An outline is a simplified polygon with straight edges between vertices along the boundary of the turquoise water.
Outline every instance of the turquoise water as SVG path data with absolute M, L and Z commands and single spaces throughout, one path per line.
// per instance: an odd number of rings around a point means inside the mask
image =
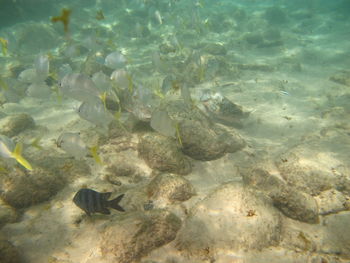
M 350 59 L 349 50 L 350 2 L 346 0 L 327 1 L 315 0 L 303 1 L 125 0 L 46 1 L 42 0 L 0 0 L 0 262 L 144 262 L 220 262 L 350 262 L 350 165 L 349 161 L 350 143 Z M 86 188 L 96 191 L 80 191 L 79 200 L 73 198 L 79 190 Z

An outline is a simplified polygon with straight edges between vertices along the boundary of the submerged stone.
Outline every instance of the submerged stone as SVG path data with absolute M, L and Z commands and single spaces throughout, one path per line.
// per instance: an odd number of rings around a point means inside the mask
M 102 236 L 100 247 L 103 256 L 108 262 L 123 263 L 129 263 L 134 262 L 153 250 L 162 246 L 174 240 L 177 232 L 181 226 L 181 220 L 173 214 L 164 210 L 153 210 L 151 211 L 130 213 L 128 217 L 106 228 Z
M 19 251 L 8 241 L 2 238 L 0 238 L 0 262 L 3 263 L 18 263 L 23 262 L 20 257 Z
M 211 129 L 205 126 L 202 122 L 186 120 L 187 121 L 182 121 L 179 125 L 179 131 L 183 146 L 182 151 L 187 155 L 194 159 L 199 160 L 205 161 L 214 160 L 220 158 L 229 152 L 232 153 L 237 151 L 243 148 L 245 144 L 244 140 L 236 134 L 231 134 L 224 131 L 215 127 Z
M 39 168 L 33 170 L 33 172 L 29 175 L 25 173 L 18 169 L 10 173 L 9 175 L 2 179 L 2 192 L 0 196 L 5 202 L 12 206 L 16 208 L 25 208 L 48 200 L 60 190 L 65 184 L 65 179 L 61 177 L 56 174 L 53 174 L 48 171 Z
M 155 133 L 147 134 L 142 136 L 138 145 L 138 150 L 139 154 L 151 168 L 161 171 L 175 173 L 185 175 L 191 172 L 192 169 L 190 161 L 186 156 L 184 156 L 176 142 L 175 139 L 166 137 Z
M 267 198 L 257 192 L 236 183 L 229 183 L 217 188 L 214 192 L 198 203 L 191 209 L 188 218 L 184 221 L 184 225 L 178 234 L 176 241 L 178 248 L 191 254 L 203 253 L 203 250 L 209 251 L 207 256 L 215 255 L 217 251 L 221 249 L 238 250 L 249 250 L 260 249 L 278 244 L 280 239 L 281 221 L 280 214 L 272 205 Z
M 15 136 L 27 129 L 31 129 L 35 127 L 35 123 L 34 120 L 30 115 L 26 113 L 21 113 L 23 114 L 10 115 L 0 120 L 0 134 L 2 134 L 6 136 L 11 137 Z
M 178 175 L 168 174 L 160 174 L 155 177 L 147 186 L 147 194 L 149 198 L 154 199 L 164 199 L 172 203 L 178 201 L 182 202 L 187 200 L 191 198 L 195 194 L 195 190 L 189 181 L 183 177 Z

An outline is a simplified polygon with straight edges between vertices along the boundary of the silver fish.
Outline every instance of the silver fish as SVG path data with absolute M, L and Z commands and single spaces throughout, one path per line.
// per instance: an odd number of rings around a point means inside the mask
M 81 118 L 86 120 L 96 125 L 104 128 L 108 128 L 108 126 L 114 118 L 112 114 L 105 108 L 101 100 L 96 102 L 83 102 L 80 106 L 78 110 L 78 113 Z

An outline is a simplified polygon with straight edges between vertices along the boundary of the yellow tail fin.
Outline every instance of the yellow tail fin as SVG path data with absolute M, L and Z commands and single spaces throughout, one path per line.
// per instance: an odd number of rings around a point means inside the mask
M 13 152 L 12 155 L 13 158 L 24 167 L 29 170 L 33 170 L 32 166 L 30 164 L 27 160 L 23 158 L 21 154 L 22 154 L 22 143 L 17 143 Z
M 90 152 L 93 158 L 97 164 L 102 165 L 103 165 L 103 163 L 99 155 L 98 154 L 99 147 L 97 146 L 98 145 L 94 146 L 90 148 Z
M 107 97 L 107 92 L 106 91 L 104 92 L 99 96 L 101 100 L 102 101 L 104 106 L 104 110 L 107 111 L 107 107 L 106 103 Z

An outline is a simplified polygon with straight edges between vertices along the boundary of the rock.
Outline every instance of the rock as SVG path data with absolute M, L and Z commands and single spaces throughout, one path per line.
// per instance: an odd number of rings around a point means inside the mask
M 218 140 L 225 144 L 227 153 L 234 153 L 238 151 L 243 149 L 246 145 L 246 143 L 242 137 L 236 132 L 233 130 L 228 130 L 222 129 L 217 126 L 216 126 L 211 127 L 215 130 L 218 135 Z
M 209 43 L 204 47 L 203 51 L 213 55 L 225 55 L 227 54 L 227 50 L 226 50 L 225 46 L 219 43 Z
M 173 121 L 179 124 L 179 133 L 183 148 L 182 149 L 185 154 L 196 160 L 213 160 L 221 157 L 228 152 L 232 153 L 242 149 L 245 145 L 244 140 L 234 131 L 230 129 L 221 128 L 210 120 L 208 116 L 197 107 L 193 107 L 182 100 L 173 100 L 166 103 L 167 104 L 159 106 L 159 110 L 165 110 Z
M 165 200 L 171 203 L 178 201 L 182 202 L 187 200 L 191 198 L 195 193 L 194 189 L 190 182 L 186 179 L 178 175 L 168 174 L 160 174 L 155 177 L 147 186 L 147 193 L 148 197 L 152 200 L 157 199 Z
M 259 71 L 266 72 L 272 72 L 276 69 L 273 66 L 265 64 L 237 64 L 238 69 L 245 70 Z M 265 43 L 261 44 L 262 45 Z
M 106 168 L 109 172 L 115 176 L 123 176 L 121 177 L 132 176 L 136 171 L 136 167 L 130 164 L 125 162 L 125 159 L 124 161 L 120 160 L 119 162 L 115 162 Z
M 206 126 L 201 122 L 192 120 L 183 120 L 179 125 L 179 132 L 183 147 L 182 150 L 185 154 L 196 160 L 208 161 L 217 159 L 221 157 L 228 152 L 234 152 L 242 149 L 245 145 L 244 141 L 239 137 L 232 134 L 227 133 L 222 130 L 218 129 L 211 129 Z
M 284 187 L 285 183 L 282 178 L 279 178 L 279 177 L 275 175 L 271 175 L 267 170 L 260 168 L 254 168 L 250 170 L 247 170 L 241 173 L 242 177 L 244 183 L 261 191 L 264 191 L 268 193 L 274 191 L 279 188 Z
M 264 39 L 262 34 L 260 33 L 248 33 L 244 35 L 243 38 L 248 44 L 253 45 L 260 45 L 264 43 Z
M 123 263 L 135 262 L 151 251 L 168 243 L 175 239 L 177 231 L 181 228 L 181 220 L 173 214 L 164 210 L 153 210 L 149 212 L 137 212 L 130 214 L 124 219 L 106 228 L 106 229 L 102 235 L 102 240 L 100 244 L 100 248 L 103 256 L 108 262 Z
M 338 255 L 345 258 L 349 260 L 350 258 L 350 227 L 349 229 L 350 211 L 345 211 L 347 212 L 342 212 L 335 214 L 330 215 L 326 217 L 323 223 L 324 227 L 324 235 L 322 238 L 323 242 L 322 243 L 321 251 L 326 254 L 333 254 Z
M 152 169 L 156 169 L 160 171 L 167 172 L 175 173 L 184 175 L 190 173 L 192 169 L 191 164 L 189 159 L 183 155 L 175 140 L 175 139 L 166 137 L 155 133 L 150 133 L 142 136 L 138 145 L 138 150 L 139 154 Z
M 272 205 L 266 197 L 258 192 L 252 190 L 237 183 L 228 183 L 218 188 L 203 200 L 197 203 L 190 211 L 188 218 L 185 220 L 184 225 L 179 232 L 176 240 L 177 246 L 180 250 L 186 250 L 189 254 L 196 253 L 208 253 L 215 256 L 216 251 L 221 249 L 236 250 L 245 250 L 260 249 L 275 245 L 279 242 L 280 237 L 281 221 L 280 214 Z
M 212 124 L 209 120 L 207 116 L 198 108 L 197 107 L 193 107 L 187 103 L 183 100 L 172 100 L 167 103 L 167 104 L 160 108 L 160 110 L 164 109 L 168 112 L 169 116 L 175 121 L 180 122 L 184 120 L 194 120 L 199 121 L 207 125 L 205 126 L 210 127 Z
M 29 114 L 23 113 L 22 114 L 10 115 L 0 120 L 0 134 L 7 135 L 5 136 L 12 137 L 18 135 L 18 134 L 27 129 L 31 129 L 35 127 L 35 123 L 33 119 Z
M 126 158 L 117 158 L 116 161 L 106 166 L 105 165 L 104 174 L 105 174 L 104 179 L 112 184 L 117 185 L 122 185 L 124 180 L 125 181 L 129 182 L 137 183 L 137 181 L 141 180 L 140 175 L 141 177 L 140 173 L 135 165 Z
M 340 71 L 330 77 L 330 80 L 336 83 L 348 86 L 350 86 L 350 71 Z
M 275 162 L 284 180 L 290 185 L 292 185 L 301 191 L 313 195 L 318 195 L 323 191 L 335 188 L 339 185 L 342 176 L 332 173 L 332 166 L 337 166 L 340 162 L 332 157 L 332 153 L 324 152 L 320 153 L 317 148 L 301 145 L 292 149 L 281 155 Z M 322 154 L 322 158 L 316 158 Z
M 172 53 L 176 52 L 176 47 L 172 45 L 169 43 L 163 43 L 159 45 L 159 47 L 160 53 L 165 54 Z
M 201 123 L 197 121 L 190 121 L 184 120 L 179 125 L 179 132 L 183 147 L 182 151 L 187 155 L 196 160 L 208 161 L 217 159 L 223 156 L 226 152 L 226 146 L 223 141 L 219 141 L 216 133 L 212 130 L 208 129 Z
M 272 175 L 267 171 L 263 169 L 259 168 L 255 168 L 250 171 L 247 171 L 242 174 L 243 178 L 243 182 L 250 186 L 262 191 L 272 199 L 274 206 L 280 210 L 283 214 L 290 218 L 304 222 L 311 223 L 318 223 L 318 207 L 315 199 L 311 196 L 296 189 L 291 186 L 287 185 L 285 181 L 281 178 L 276 175 Z
M 15 210 L 11 207 L 7 205 L 1 200 L 0 201 L 0 230 L 1 228 L 1 227 L 8 223 L 12 223 L 16 221 L 18 217 L 18 215 Z
M 319 223 L 318 210 L 318 206 L 315 199 L 310 195 L 285 186 L 278 189 L 270 194 L 270 196 L 273 201 L 274 206 L 278 208 L 283 214 L 293 219 L 308 223 L 314 224 Z
M 234 127 L 238 128 L 242 128 L 242 119 L 249 117 L 249 112 L 243 112 L 242 107 L 234 103 L 218 92 L 213 92 L 208 90 L 202 93 L 201 100 L 203 105 L 208 116 L 214 121 L 225 125 Z
M 61 154 L 54 150 L 50 149 L 42 149 L 35 155 L 31 155 L 34 165 L 43 169 L 49 171 L 49 173 L 54 175 L 58 178 L 62 178 L 70 180 L 80 177 L 85 177 L 91 173 L 89 165 L 83 160 L 79 160 L 68 157 L 64 154 Z
M 2 238 L 0 238 L 0 262 L 3 263 L 18 263 L 23 262 L 20 258 L 18 250 L 9 242 L 6 240 Z
M 65 183 L 65 179 L 59 175 L 50 173 L 49 171 L 39 168 L 34 170 L 29 174 L 27 174 L 21 170 L 17 169 L 9 173 L 6 177 L 2 179 L 2 188 L 1 197 L 5 202 L 14 207 L 19 209 L 28 207 L 48 200 L 59 191 L 63 187 Z
M 319 214 L 324 215 L 335 213 L 349 209 L 349 197 L 346 196 L 342 193 L 334 189 L 330 189 L 332 190 L 327 190 L 323 192 L 319 195 L 315 197 L 316 202 L 317 201 L 319 209 Z

